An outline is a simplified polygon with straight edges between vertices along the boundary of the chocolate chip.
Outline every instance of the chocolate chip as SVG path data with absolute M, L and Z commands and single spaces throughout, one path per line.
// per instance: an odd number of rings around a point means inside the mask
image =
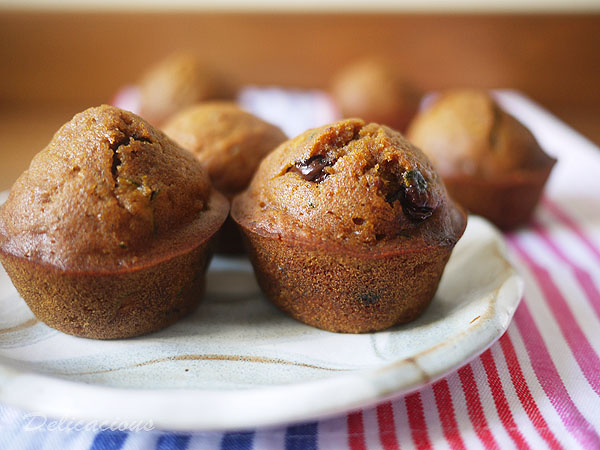
M 421 172 L 415 169 L 403 172 L 403 189 L 399 196 L 404 212 L 410 219 L 417 221 L 421 221 L 426 219 L 432 215 L 434 208 L 430 204 L 430 194 L 427 188 L 427 183 Z
M 434 208 L 431 204 L 430 194 L 427 182 L 419 170 L 414 169 L 403 171 L 399 177 L 393 170 L 383 168 L 375 185 L 382 194 L 387 202 L 392 206 L 397 200 L 401 203 L 404 214 L 410 219 L 414 221 L 421 221 L 426 219 L 432 215 Z
M 297 162 L 287 170 L 299 174 L 307 181 L 318 183 L 322 182 L 329 174 L 323 170 L 326 167 L 332 166 L 333 162 L 330 161 L 322 155 L 317 155 L 306 160 Z

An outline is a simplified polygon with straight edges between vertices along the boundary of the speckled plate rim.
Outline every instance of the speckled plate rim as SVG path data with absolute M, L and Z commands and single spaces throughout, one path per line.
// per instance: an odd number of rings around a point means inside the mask
M 327 417 L 372 405 L 378 402 L 404 395 L 435 381 L 467 363 L 483 352 L 505 332 L 522 297 L 523 281 L 509 262 L 502 236 L 494 227 L 481 218 L 470 216 L 470 224 L 480 223 L 491 237 L 498 257 L 505 263 L 505 268 L 489 303 L 485 319 L 472 322 L 449 338 L 413 356 L 369 369 L 309 382 L 236 390 L 180 389 L 132 389 L 116 388 L 65 380 L 22 370 L 0 361 L 0 401 L 30 411 L 52 417 L 66 417 L 78 420 L 128 424 L 150 423 L 157 429 L 180 431 L 211 431 L 234 430 L 279 425 Z

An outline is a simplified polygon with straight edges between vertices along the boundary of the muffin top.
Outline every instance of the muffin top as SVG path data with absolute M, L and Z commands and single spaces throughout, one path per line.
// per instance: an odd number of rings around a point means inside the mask
M 198 59 L 194 54 L 182 52 L 171 55 L 150 69 L 141 79 L 138 84 L 140 91 L 140 115 L 155 125 L 159 125 L 175 113 L 186 107 L 202 101 L 214 99 L 232 99 L 236 97 L 237 89 L 228 77 Z
M 433 245 L 453 245 L 464 229 L 466 217 L 448 198 L 444 185 L 424 154 L 392 129 L 375 123 L 365 124 L 361 119 L 349 119 L 308 131 L 284 143 L 264 159 L 248 189 L 234 200 L 232 214 L 238 223 L 259 233 L 312 242 L 322 241 L 350 248 L 421 248 Z
M 407 134 L 409 140 L 423 150 L 432 161 L 442 176 L 455 175 L 466 175 L 480 177 L 493 177 L 517 171 L 533 170 L 550 166 L 555 162 L 540 147 L 531 132 L 513 117 L 502 110 L 487 91 L 471 89 L 449 90 L 439 96 L 430 107 L 419 113 L 411 125 Z
M 0 209 L 0 251 L 64 269 L 93 270 L 124 268 L 158 258 L 167 247 L 161 245 L 169 237 L 168 248 L 173 250 L 186 245 L 185 239 L 198 240 L 198 235 L 213 229 L 221 214 L 212 196 L 209 177 L 198 161 L 138 116 L 114 107 L 104 105 L 84 110 L 60 128 L 46 148 L 34 157 L 29 168 L 16 181 L 5 204 Z
M 395 71 L 389 64 L 379 60 L 366 59 L 355 63 L 341 70 L 334 79 L 332 86 L 332 94 L 341 112 L 344 117 L 359 117 L 368 122 L 381 123 L 403 132 L 417 111 L 420 99 L 420 94 L 417 89 Z
M 169 120 L 163 129 L 167 135 L 184 148 L 192 152 L 208 171 L 213 185 L 227 196 L 231 196 L 247 187 L 262 158 L 288 138 L 279 128 L 243 110 L 231 102 L 213 102 L 195 105 L 182 111 Z

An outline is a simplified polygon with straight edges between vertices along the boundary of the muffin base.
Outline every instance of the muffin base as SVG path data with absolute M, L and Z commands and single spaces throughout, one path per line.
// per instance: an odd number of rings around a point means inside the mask
M 38 319 L 54 329 L 80 337 L 99 339 L 114 339 L 138 336 L 164 328 L 195 309 L 204 292 L 205 276 L 214 245 L 214 237 L 227 216 L 230 207 L 225 197 L 214 191 L 209 201 L 209 208 L 202 219 L 191 223 L 176 232 L 157 241 L 152 249 L 141 256 L 134 265 L 122 268 L 117 266 L 104 268 L 88 267 L 72 267 L 64 268 L 20 255 L 15 255 L 0 247 L 0 260 L 18 292 Z
M 204 291 L 204 274 L 210 259 L 208 248 L 209 242 L 205 242 L 190 252 L 150 266 L 118 272 L 94 273 L 70 272 L 11 255 L 1 254 L 2 263 L 17 290 L 37 318 L 51 327 L 65 333 L 81 337 L 100 339 L 113 339 L 137 336 L 164 328 L 195 309 Z
M 164 328 L 195 309 L 204 291 L 204 273 L 210 260 L 208 249 L 208 241 L 190 252 L 151 266 L 119 272 L 95 273 L 71 272 L 2 253 L 2 263 L 17 290 L 37 318 L 51 327 L 68 334 L 95 339 L 115 339 L 137 336 Z
M 329 331 L 345 333 L 366 333 L 385 329 L 397 324 L 412 321 L 422 314 L 430 303 L 436 291 L 453 246 L 441 246 L 412 251 L 392 251 L 381 253 L 358 252 L 352 253 L 321 246 L 313 246 L 297 241 L 289 242 L 274 236 L 265 236 L 243 227 L 245 240 L 259 285 L 271 302 L 295 319 L 312 326 Z
M 541 196 L 546 182 L 553 166 L 550 167 L 525 174 L 521 173 L 507 176 L 503 178 L 482 178 L 467 176 L 444 176 L 443 180 L 448 192 L 453 199 L 471 213 L 485 217 L 503 230 L 509 230 L 525 224 L 529 221 Z

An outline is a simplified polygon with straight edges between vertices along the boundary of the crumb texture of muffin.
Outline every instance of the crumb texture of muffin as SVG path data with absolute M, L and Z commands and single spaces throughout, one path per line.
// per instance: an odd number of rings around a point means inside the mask
M 426 153 L 442 176 L 451 195 L 473 213 L 482 215 L 503 228 L 511 228 L 527 222 L 540 197 L 544 185 L 556 161 L 543 151 L 530 131 L 512 116 L 503 111 L 487 91 L 472 89 L 457 89 L 441 93 L 432 104 L 418 115 L 410 126 L 407 137 Z
M 264 160 L 247 190 L 233 200 L 232 215 L 244 231 L 259 283 L 269 298 L 280 308 L 301 321 L 330 331 L 353 332 L 374 331 L 414 319 L 421 314 L 432 299 L 451 251 L 466 227 L 466 216 L 448 197 L 443 183 L 423 153 L 390 128 L 356 119 L 348 119 L 306 132 L 284 143 Z
M 334 78 L 331 89 L 333 97 L 343 117 L 358 117 L 368 122 L 374 122 L 384 124 L 404 133 L 407 126 L 416 113 L 420 102 L 420 92 L 397 72 L 391 64 L 380 60 L 366 59 L 354 63 L 342 69 Z
M 177 143 L 194 154 L 207 170 L 214 186 L 226 195 L 230 197 L 246 188 L 260 163 L 265 156 L 287 139 L 286 135 L 276 126 L 267 122 L 244 110 L 232 102 L 208 102 L 195 105 L 178 113 L 165 124 L 163 131 Z
M 138 84 L 140 91 L 140 115 L 153 124 L 160 125 L 171 116 L 184 108 L 202 101 L 213 100 L 233 100 L 237 94 L 237 88 L 231 79 L 225 74 L 205 63 L 192 53 L 188 52 L 180 52 L 169 56 L 152 67 L 143 75 Z
M 227 200 L 212 189 L 208 176 L 198 161 L 138 116 L 110 106 L 101 106 L 86 110 L 61 127 L 47 147 L 34 157 L 29 168 L 16 181 L 5 204 L 0 207 L 0 257 L 13 282 L 36 316 L 53 327 L 76 335 L 105 338 L 142 334 L 164 326 L 192 308 L 201 293 L 209 239 L 217 230 L 227 215 Z M 159 273 L 170 266 L 171 282 Z

